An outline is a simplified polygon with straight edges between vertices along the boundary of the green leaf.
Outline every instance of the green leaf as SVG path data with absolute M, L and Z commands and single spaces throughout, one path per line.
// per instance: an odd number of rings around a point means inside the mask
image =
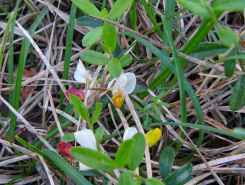
M 97 103 L 96 105 L 96 109 L 95 110 L 92 118 L 92 122 L 90 123 L 94 124 L 98 119 L 102 109 L 102 103 Z
M 243 10 L 245 9 L 245 5 L 244 0 L 217 0 L 215 1 L 214 2 L 213 7 L 215 11 L 236 11 Z
M 61 141 L 67 142 L 71 142 L 75 141 L 74 133 L 69 133 L 65 135 L 61 138 Z
M 178 0 L 181 5 L 185 8 L 193 12 L 203 18 L 211 19 L 209 18 L 211 17 L 208 10 L 206 6 L 207 6 L 207 4 L 206 0 Z
M 120 63 L 122 68 L 125 67 L 131 63 L 133 58 L 132 57 L 130 54 L 125 54 L 127 55 L 123 55 L 119 60 Z
M 240 77 L 235 84 L 231 97 L 229 106 L 232 111 L 236 111 L 240 109 L 244 106 L 245 102 L 245 76 L 240 76 Z
M 112 54 L 116 47 L 117 37 L 117 32 L 115 26 L 106 22 L 105 21 L 103 28 L 103 41 L 104 47 L 108 50 L 106 51 L 110 54 Z
M 102 153 L 92 149 L 83 147 L 74 147 L 70 149 L 70 151 L 71 155 L 77 160 L 90 167 L 95 169 L 100 170 L 109 171 L 115 169 L 117 166 L 113 160 L 106 155 Z
M 179 185 L 184 184 L 190 180 L 191 178 L 192 167 L 191 164 L 187 164 L 185 165 L 171 174 L 171 175 L 166 178 L 165 181 L 166 185 Z
M 70 93 L 69 96 L 71 101 L 79 115 L 88 123 L 90 124 L 89 112 L 85 105 L 84 104 L 79 98 L 74 95 Z
M 102 26 L 103 26 L 103 22 L 99 20 L 98 20 L 95 18 L 88 16 L 81 16 L 83 17 L 79 17 L 77 20 L 77 24 L 79 24 L 83 26 L 97 27 Z
M 227 77 L 231 77 L 234 73 L 235 71 L 236 61 L 234 60 L 229 60 L 225 62 L 224 61 L 225 74 Z
M 108 10 L 105 8 L 101 11 L 102 17 L 106 17 L 108 13 Z
M 120 16 L 125 11 L 130 7 L 133 1 L 134 0 L 117 0 L 111 9 L 107 17 L 109 19 L 113 20 Z
M 146 143 L 144 135 L 141 133 L 137 133 L 137 135 L 136 133 L 132 139 L 136 142 L 134 142 L 133 150 L 132 150 L 128 164 L 130 170 L 135 170 L 140 164 L 144 156 L 145 146 L 146 148 Z
M 190 55 L 194 57 L 202 60 L 206 58 L 207 57 L 214 56 L 218 56 L 218 55 L 223 53 L 227 51 L 227 47 L 226 47 L 223 45 L 219 43 L 211 42 L 203 42 L 205 43 L 200 43 L 195 49 L 192 54 Z
M 105 129 L 104 127 L 99 127 L 96 129 L 95 136 L 98 144 L 100 144 L 103 138 L 104 133 Z
M 120 175 L 118 182 L 118 185 L 133 185 L 134 183 L 133 177 L 132 176 L 129 172 L 125 171 L 124 173 Z
M 92 3 L 88 0 L 72 0 L 72 1 L 75 5 L 86 13 L 92 16 L 96 16 L 101 17 L 101 12 L 95 7 L 93 3 Z
M 53 163 L 58 167 L 69 177 L 77 184 L 80 185 L 91 185 L 91 183 L 84 178 L 80 173 L 80 172 L 73 168 L 66 160 L 56 153 L 50 150 L 46 149 L 45 148 L 42 152 L 46 159 L 47 159 Z
M 171 171 L 174 161 L 175 157 L 175 151 L 171 146 L 167 146 L 161 153 L 160 155 L 159 166 L 160 174 L 162 178 L 164 178 L 168 176 Z
M 232 47 L 233 45 L 233 47 L 239 44 L 239 38 L 237 34 L 230 28 L 226 26 L 221 26 L 218 30 L 218 34 L 220 39 L 224 45 L 228 47 Z
M 82 60 L 90 64 L 97 65 L 106 65 L 108 63 L 109 59 L 108 57 L 103 54 L 100 53 L 92 50 L 87 50 L 83 52 L 82 53 L 80 56 Z
M 17 137 L 15 137 L 17 141 L 26 147 L 31 151 L 36 153 L 42 155 L 41 151 L 39 149 L 32 145 L 27 142 L 21 138 L 17 135 L 15 136 Z
M 130 156 L 133 151 L 134 144 L 134 140 L 130 139 L 128 140 L 127 140 L 121 143 L 121 144 L 116 153 L 115 159 L 116 165 L 117 163 L 118 168 L 122 168 L 123 167 L 128 163 Z
M 97 27 L 88 32 L 83 38 L 82 40 L 82 44 L 84 47 L 88 47 L 91 46 L 99 40 L 102 35 L 102 32 L 103 28 L 104 27 L 101 26 Z
M 109 60 L 108 65 L 108 70 L 110 74 L 112 77 L 112 78 L 116 78 L 120 76 L 122 70 L 121 67 L 119 60 L 117 58 L 113 58 Z
M 146 181 L 146 185 L 165 185 L 165 183 L 155 178 L 150 178 L 152 179 L 147 179 Z

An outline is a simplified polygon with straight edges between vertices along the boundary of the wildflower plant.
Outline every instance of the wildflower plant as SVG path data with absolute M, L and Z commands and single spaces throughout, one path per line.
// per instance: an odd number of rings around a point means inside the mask
M 99 10 L 90 0 L 71 0 L 72 2 L 68 31 L 73 30 L 68 35 L 63 76 L 64 81 L 68 79 L 69 66 L 71 49 L 73 33 L 76 17 L 76 6 L 81 10 L 86 13 L 85 17 L 91 21 L 92 29 L 82 38 L 82 45 L 85 49 L 82 52 L 73 77 L 79 83 L 86 84 L 89 91 L 100 85 L 101 72 L 93 88 L 90 84 L 94 76 L 89 70 L 88 65 L 103 66 L 106 78 L 103 89 L 107 91 L 113 102 L 112 112 L 118 112 L 115 117 L 119 115 L 125 129 L 119 128 L 118 132 L 107 135 L 106 127 L 96 124 L 102 122 L 99 118 L 110 98 L 104 96 L 91 107 L 82 101 L 92 97 L 86 97 L 86 92 L 76 87 L 65 91 L 66 86 L 59 82 L 59 76 L 47 61 L 41 50 L 37 52 L 46 63 L 48 69 L 56 79 L 64 93 L 70 101 L 64 110 L 64 114 L 58 118 L 56 113 L 61 114 L 62 112 L 54 107 L 53 98 L 49 97 L 56 124 L 46 134 L 41 134 L 33 127 L 18 113 L 20 88 L 22 83 L 22 73 L 30 44 L 28 39 L 24 38 L 24 44 L 21 51 L 16 80 L 15 91 L 10 93 L 9 101 L 13 101 L 7 106 L 16 110 L 15 114 L 10 113 L 10 135 L 5 131 L 7 127 L 0 114 L 1 130 L 9 141 L 8 143 L 1 139 L 1 144 L 8 146 L 3 149 L 13 147 L 29 156 L 40 161 L 44 158 L 48 164 L 43 163 L 48 175 L 51 180 L 47 167 L 52 166 L 52 170 L 61 177 L 62 183 L 71 179 L 77 184 L 90 185 L 93 180 L 90 181 L 83 176 L 100 176 L 106 182 L 109 178 L 113 180 L 114 184 L 179 185 L 187 183 L 198 172 L 192 173 L 192 166 L 189 162 L 195 155 L 199 147 L 203 146 L 204 136 L 204 131 L 214 132 L 245 141 L 244 129 L 240 128 L 224 130 L 204 125 L 205 121 L 202 108 L 193 86 L 186 77 L 183 70 L 188 61 L 203 62 L 201 65 L 210 67 L 222 73 L 228 78 L 235 76 L 235 82 L 229 102 L 229 108 L 233 111 L 237 111 L 245 106 L 245 84 L 244 45 L 245 41 L 242 36 L 231 28 L 220 23 L 219 18 L 225 11 L 240 11 L 245 9 L 244 0 L 214 0 L 209 4 L 207 0 L 168 0 L 163 5 L 166 11 L 162 17 L 161 12 L 154 11 L 153 1 L 139 0 L 137 2 L 142 4 L 153 25 L 152 29 L 144 35 L 121 25 L 117 22 L 126 20 L 122 15 L 127 11 L 131 28 L 136 30 L 137 22 L 136 17 L 136 0 L 116 0 L 110 10 L 105 6 L 106 1 L 101 2 L 103 9 Z M 160 61 L 160 69 L 156 74 L 156 78 L 145 85 L 145 91 L 137 97 L 128 95 L 135 92 L 137 81 L 135 74 L 130 72 L 125 72 L 124 68 L 131 64 L 133 60 L 132 56 L 125 51 L 121 50 L 119 42 L 117 42 L 119 34 L 129 37 L 131 45 L 137 52 L 137 41 L 156 57 L 146 61 Z M 190 40 L 186 40 L 181 49 L 177 50 L 172 32 L 175 28 L 175 22 L 179 17 L 183 10 L 175 12 L 176 1 L 184 8 L 199 16 L 203 22 L 200 27 Z M 30 144 L 17 135 L 14 137 L 17 117 L 23 122 L 28 130 L 37 135 L 40 140 L 34 144 Z M 183 158 L 182 146 L 184 142 L 188 143 L 186 137 L 191 137 L 193 132 L 197 132 L 195 151 L 188 145 L 192 152 Z M 77 131 L 72 127 L 73 131 L 63 135 L 63 130 L 72 124 L 68 117 L 74 122 L 74 108 L 76 113 L 75 118 L 81 120 L 86 123 L 83 128 L 77 127 Z M 0 63 L 3 63 L 3 56 L 10 25 L 16 18 L 11 12 L 7 26 L 0 54 Z M 31 36 L 37 33 L 36 29 L 49 10 L 46 6 L 41 12 L 30 31 Z M 176 105 L 165 103 L 167 93 L 173 90 L 179 95 Z M 205 43 L 201 43 L 210 31 L 213 26 L 217 36 L 211 32 L 212 38 L 218 40 L 209 47 Z M 28 166 L 28 173 L 19 174 L 17 178 L 29 175 L 33 172 L 35 163 L 28 163 L 24 159 L 24 167 Z M 175 105 L 179 110 L 180 122 L 167 111 L 166 107 L 174 111 Z M 112 153 L 105 145 L 105 141 L 112 138 L 116 140 Z M 157 33 L 157 38 L 163 38 L 161 43 L 145 36 L 153 31 Z M 13 61 L 7 66 L 12 75 L 8 75 L 10 84 L 14 84 L 13 77 Z M 211 56 L 219 59 L 213 63 L 200 61 Z M 159 171 L 148 168 L 152 161 L 158 163 Z M 9 43 L 10 59 L 13 60 L 13 42 Z M 15 143 L 13 138 L 31 151 L 27 151 Z M 196 124 L 188 123 L 190 113 Z M 19 111 L 25 113 L 25 108 L 30 104 L 26 103 Z M 39 150 L 42 141 L 48 149 Z M 189 127 L 194 129 L 186 135 L 185 129 Z M 224 68 L 213 64 L 224 62 Z M 178 170 L 173 170 L 173 163 L 178 165 Z M 59 132 L 62 139 L 53 137 Z M 11 29 L 12 41 L 15 32 Z M 31 42 L 35 49 L 35 42 L 30 38 Z M 126 99 L 127 106 L 121 107 Z M 119 33 L 118 28 L 126 32 Z M 60 98 L 60 106 L 63 102 L 63 98 Z M 152 95 L 152 91 L 156 92 L 157 96 Z M 154 74 L 155 70 L 146 75 Z M 122 120 L 124 112 L 126 119 Z M 19 10 L 17 5 L 15 13 Z M 107 116 L 105 112 L 105 119 L 107 122 Z M 107 124 L 111 126 L 110 119 Z M 40 7 L 44 1 L 40 1 Z M 160 24 L 156 17 L 160 18 Z M 0 96 L 2 103 L 4 98 Z M 149 150 L 153 155 L 149 156 Z M 48 8 L 52 9 L 51 3 Z M 177 126 L 172 129 L 171 125 Z M 168 133 L 172 134 L 169 139 Z M 45 110 L 42 117 L 45 117 Z M 178 162 L 184 165 L 179 166 Z M 146 98 L 148 94 L 152 96 Z M 206 163 L 205 158 L 201 158 Z M 209 50 L 213 47 L 214 51 Z M 128 116 L 129 111 L 132 115 Z M 172 118 L 173 122 L 169 122 Z

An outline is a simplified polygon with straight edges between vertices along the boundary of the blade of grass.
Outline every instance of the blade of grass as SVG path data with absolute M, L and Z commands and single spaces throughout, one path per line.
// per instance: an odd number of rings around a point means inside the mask
M 1 45 L 0 54 L 0 72 L 2 68 L 3 57 L 6 47 L 6 42 L 9 35 L 9 29 L 13 19 L 14 14 L 12 13 L 11 13 L 9 18 L 8 21 L 5 31 Z
M 183 122 L 187 122 L 187 113 L 186 100 L 184 82 L 184 75 L 182 69 L 182 68 L 177 52 L 172 36 L 171 28 L 170 28 L 168 23 L 165 18 L 163 21 L 164 29 L 166 34 L 167 40 L 172 51 L 173 56 L 174 60 L 175 67 L 176 69 L 176 73 L 179 85 L 179 89 L 181 106 L 181 121 Z M 177 152 L 181 146 L 182 145 L 180 141 L 179 141 L 176 147 L 175 151 Z M 184 136 L 184 133 L 182 132 L 181 131 L 180 135 L 183 139 Z
M 154 26 L 154 28 L 157 32 L 160 37 L 162 38 L 163 34 L 157 23 L 156 17 L 155 17 L 154 13 L 154 9 L 153 9 L 151 0 L 148 0 L 148 5 L 145 0 L 140 0 L 140 1 L 143 5 L 148 15 Z
M 13 62 L 14 58 L 13 57 L 14 53 L 13 44 L 14 37 L 15 23 L 16 18 L 19 5 L 20 1 L 21 0 L 17 0 L 16 6 L 14 12 L 13 20 L 12 21 L 10 37 L 9 52 L 8 68 L 9 84 L 14 84 L 14 66 Z M 9 101 L 11 105 L 13 105 L 13 101 L 14 91 L 10 91 L 9 96 Z M 9 112 L 9 116 L 11 116 L 11 112 Z
M 17 74 L 15 86 L 13 103 L 12 105 L 17 111 L 19 107 L 19 101 L 21 90 L 21 82 L 23 74 L 23 72 L 27 56 L 30 44 L 29 40 L 25 37 L 23 41 L 20 55 L 19 60 Z M 32 37 L 36 29 L 44 17 L 46 13 L 48 10 L 47 6 L 46 8 L 43 9 L 40 14 L 34 22 L 34 23 L 30 30 L 30 34 Z M 10 138 L 11 140 L 14 136 L 16 124 L 16 118 L 15 114 L 11 113 L 10 115 L 11 119 L 10 126 Z
M 69 68 L 70 60 L 72 49 L 72 43 L 74 31 L 74 27 L 76 15 L 76 12 L 77 8 L 75 4 L 73 2 L 72 4 L 70 14 L 68 27 L 67 32 L 66 45 L 64 61 L 63 79 L 66 80 L 68 79 L 69 72 Z M 59 107 L 61 107 L 62 106 L 64 97 L 64 93 L 62 92 L 61 94 Z

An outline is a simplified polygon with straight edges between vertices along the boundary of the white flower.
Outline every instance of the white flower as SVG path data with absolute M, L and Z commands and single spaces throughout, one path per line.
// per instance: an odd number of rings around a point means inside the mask
M 123 141 L 125 141 L 132 138 L 134 135 L 138 133 L 138 130 L 134 127 L 130 127 L 126 129 L 123 136 Z
M 121 82 L 123 87 L 127 94 L 129 94 L 133 92 L 136 86 L 136 76 L 132 73 L 125 73 L 120 75 L 119 79 Z M 117 82 L 115 77 L 114 79 L 111 80 L 108 85 L 107 88 L 112 90 L 112 94 L 116 94 L 115 93 L 120 91 L 120 89 L 118 81 Z M 114 82 L 114 86 L 113 84 Z
M 89 148 L 95 150 L 97 150 L 96 139 L 92 131 L 93 130 L 88 129 L 84 129 L 79 131 L 78 131 L 74 133 L 75 138 L 78 143 L 83 147 Z M 79 170 L 82 171 L 88 170 L 91 169 L 91 168 L 81 163 L 79 163 Z
M 79 82 L 84 83 L 86 83 L 86 76 L 87 72 L 89 74 L 89 71 L 87 70 L 86 69 L 80 59 L 79 62 L 74 73 L 74 79 Z M 89 75 L 89 79 L 91 79 L 91 76 Z

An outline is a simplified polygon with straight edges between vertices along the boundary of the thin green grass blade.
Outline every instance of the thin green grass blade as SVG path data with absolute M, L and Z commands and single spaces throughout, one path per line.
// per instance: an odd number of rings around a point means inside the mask
M 68 27 L 67 32 L 66 46 L 65 53 L 64 62 L 63 79 L 66 80 L 68 79 L 69 72 L 69 68 L 70 60 L 72 49 L 72 43 L 74 31 L 74 24 L 76 16 L 76 12 L 77 8 L 75 4 L 73 2 L 72 4 L 70 14 Z M 59 107 L 61 107 L 63 103 L 64 97 L 64 93 L 62 92 L 61 94 Z
M 19 101 L 21 90 L 21 84 L 23 73 L 24 68 L 28 52 L 30 44 L 29 40 L 26 38 L 24 38 L 22 45 L 21 51 L 19 59 L 17 74 L 15 86 L 13 103 L 12 105 L 17 111 L 19 107 Z M 30 30 L 30 34 L 32 37 L 36 29 L 44 17 L 48 10 L 47 6 L 46 8 L 43 9 L 40 14 L 34 22 L 34 23 Z M 10 115 L 11 119 L 10 126 L 10 138 L 11 140 L 14 136 L 16 124 L 16 115 L 12 113 Z
M 143 5 L 148 15 L 154 26 L 154 28 L 157 32 L 160 37 L 162 38 L 163 34 L 157 23 L 156 17 L 155 17 L 154 13 L 154 9 L 153 9 L 151 0 L 148 1 L 148 5 L 145 0 L 140 0 L 140 1 Z
M 12 21 L 10 37 L 9 52 L 8 68 L 9 84 L 14 84 L 14 66 L 13 62 L 14 58 L 13 56 L 14 56 L 13 42 L 14 38 L 15 22 L 16 18 L 19 5 L 20 1 L 21 0 L 17 0 L 16 6 L 14 12 L 13 21 Z M 13 101 L 14 91 L 10 91 L 9 96 L 9 101 L 11 105 L 13 105 Z M 11 116 L 11 112 L 9 112 L 9 116 Z
M 9 34 L 9 29 L 13 19 L 14 14 L 12 13 L 11 13 L 7 24 L 5 32 L 3 38 L 1 45 L 0 54 L 0 72 L 2 68 L 2 66 L 3 58 L 6 47 L 6 42 L 8 38 Z
M 179 83 L 179 88 L 181 107 L 181 121 L 183 122 L 187 122 L 187 114 L 186 99 L 184 83 L 184 77 L 181 64 L 178 56 L 176 48 L 173 41 L 171 29 L 167 21 L 165 20 L 163 20 L 164 28 L 166 34 L 167 40 L 172 51 L 174 62 L 176 69 L 177 78 Z M 175 150 L 177 152 L 180 148 L 182 144 L 179 140 Z M 181 131 L 180 135 L 183 139 L 184 136 L 184 133 L 182 132 Z

